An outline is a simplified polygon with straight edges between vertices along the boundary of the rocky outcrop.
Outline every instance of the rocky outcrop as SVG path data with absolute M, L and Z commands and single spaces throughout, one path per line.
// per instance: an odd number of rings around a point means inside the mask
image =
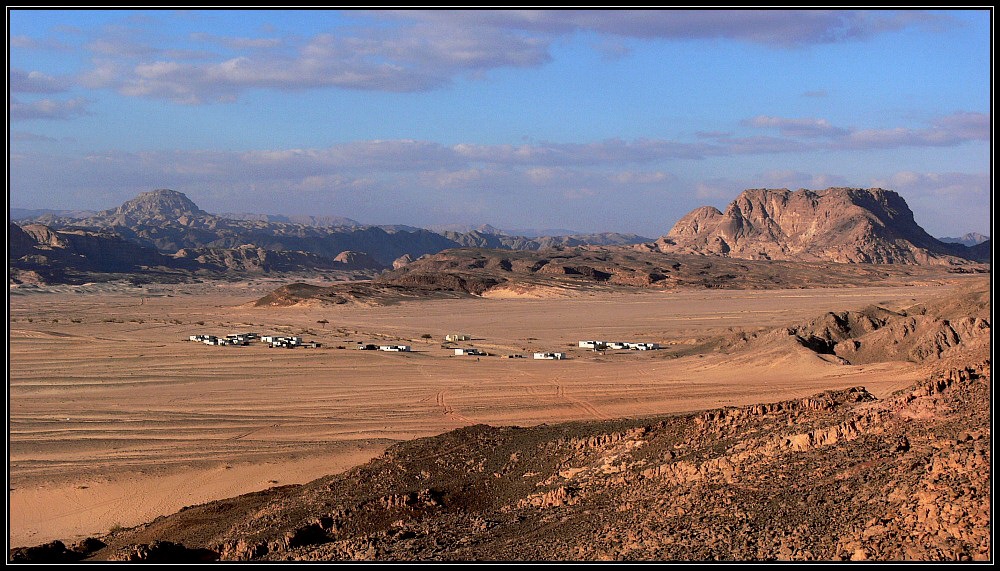
M 403 255 L 393 261 L 392 265 L 392 269 L 398 269 L 403 267 L 412 262 L 413 258 L 408 254 Z
M 789 328 L 787 332 L 805 346 L 821 354 L 837 355 L 844 363 L 859 364 L 898 360 L 921 362 L 940 359 L 958 348 L 989 347 L 991 340 L 991 300 L 988 292 L 972 291 L 942 300 L 936 300 L 914 306 L 903 311 L 893 311 L 877 306 L 871 306 L 858 311 L 832 312 L 805 324 Z
M 72 563 L 80 561 L 95 552 L 106 547 L 106 543 L 93 537 L 81 540 L 69 548 L 62 542 L 57 540 L 38 546 L 23 548 L 17 548 L 10 551 L 8 559 L 10 563 L 25 563 L 48 564 Z
M 338 254 L 334 259 L 338 263 L 343 264 L 343 269 L 358 270 L 370 270 L 381 271 L 388 267 L 366 253 L 346 250 Z
M 69 272 L 136 273 L 145 271 L 152 267 L 190 268 L 175 262 L 173 258 L 163 255 L 155 250 L 127 240 L 108 232 L 94 232 L 82 230 L 67 230 L 57 231 L 41 224 L 32 224 L 21 227 L 11 224 L 10 234 L 11 244 L 9 268 L 13 270 L 32 272 L 51 279 L 61 279 Z
M 712 207 L 700 207 L 680 219 L 669 233 L 655 243 L 661 252 L 682 252 L 750 259 L 821 261 L 881 264 L 961 264 L 969 250 L 963 246 L 946 244 L 932 237 L 917 224 L 905 200 L 894 191 L 881 189 L 830 188 L 823 190 L 752 189 L 744 191 L 722 212 Z
M 378 270 L 384 268 L 369 257 L 354 257 L 342 255 L 334 258 L 306 252 L 269 250 L 251 245 L 243 245 L 237 248 L 227 249 L 219 248 L 181 249 L 174 255 L 175 259 L 193 261 L 206 269 L 218 271 L 229 271 L 245 273 L 296 272 L 310 271 L 349 270 Z
M 210 550 L 204 549 L 190 549 L 181 544 L 168 541 L 154 541 L 149 544 L 137 544 L 118 548 L 108 555 L 107 560 L 117 562 L 145 563 L 154 564 L 175 564 L 209 562 L 218 559 L 218 554 Z

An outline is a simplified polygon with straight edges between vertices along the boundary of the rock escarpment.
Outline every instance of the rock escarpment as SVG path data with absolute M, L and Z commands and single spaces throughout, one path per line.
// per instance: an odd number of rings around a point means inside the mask
M 917 224 L 905 200 L 894 191 L 881 189 L 829 188 L 824 190 L 751 189 L 743 192 L 723 212 L 708 206 L 696 209 L 679 220 L 669 233 L 655 242 L 659 251 L 728 256 L 732 258 L 886 264 L 961 264 L 970 249 L 962 245 L 946 244 L 931 236 Z

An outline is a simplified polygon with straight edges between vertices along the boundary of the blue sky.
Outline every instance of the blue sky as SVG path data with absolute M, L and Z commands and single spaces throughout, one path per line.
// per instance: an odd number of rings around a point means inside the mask
M 10 207 L 105 210 L 155 187 L 179 190 L 210 212 L 337 215 L 375 224 L 490 224 L 503 228 L 558 228 L 663 235 L 688 211 L 704 204 L 722 208 L 746 188 L 884 187 L 901 193 L 924 228 L 938 237 L 991 231 L 991 12 L 987 10 L 926 11 L 678 11 L 316 11 L 34 10 L 8 7 L 9 173 Z

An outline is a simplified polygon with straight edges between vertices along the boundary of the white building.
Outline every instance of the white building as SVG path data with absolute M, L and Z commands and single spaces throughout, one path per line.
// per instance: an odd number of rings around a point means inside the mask
M 478 349 L 472 348 L 455 348 L 455 355 L 483 356 L 486 354 Z
M 565 359 L 566 355 L 565 353 L 557 352 L 535 352 L 534 355 L 534 359 L 538 359 L 559 360 Z
M 407 345 L 383 345 L 379 347 L 379 351 L 394 352 L 410 352 L 411 347 Z
M 449 342 L 462 341 L 467 341 L 471 340 L 471 335 L 465 334 L 449 334 L 445 336 L 445 340 Z

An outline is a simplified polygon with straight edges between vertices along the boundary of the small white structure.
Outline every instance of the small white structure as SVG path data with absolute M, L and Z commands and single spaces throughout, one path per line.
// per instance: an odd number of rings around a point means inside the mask
M 631 350 L 637 350 L 641 351 L 650 350 L 655 350 L 660 349 L 660 344 L 654 343 L 638 342 L 640 343 L 626 343 L 627 348 Z
M 534 359 L 560 360 L 565 359 L 566 355 L 565 353 L 557 352 L 535 352 L 534 355 Z
M 383 345 L 379 347 L 379 351 L 394 352 L 410 352 L 411 347 L 407 345 Z
M 449 342 L 462 341 L 467 341 L 471 340 L 471 335 L 465 334 L 449 334 L 445 336 L 445 340 Z
M 480 350 L 475 348 L 455 348 L 455 355 L 481 356 L 485 356 L 486 354 Z

